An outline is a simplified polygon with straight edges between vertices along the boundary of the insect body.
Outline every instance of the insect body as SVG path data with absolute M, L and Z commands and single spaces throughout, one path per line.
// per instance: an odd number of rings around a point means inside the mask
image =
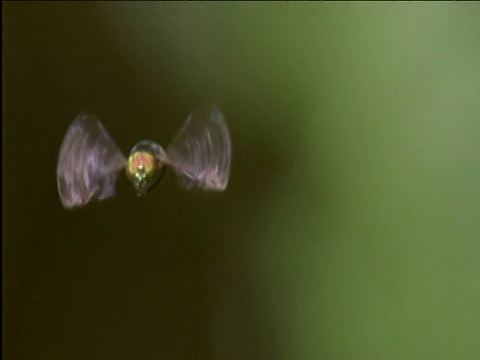
M 135 188 L 138 192 L 143 194 L 147 192 L 159 182 L 165 173 L 165 167 L 167 163 L 167 157 L 165 152 L 161 146 L 149 140 L 144 140 L 137 144 L 132 150 L 128 159 L 128 163 L 126 167 L 126 172 L 127 176 L 132 182 Z
M 57 167 L 57 184 L 60 198 L 64 207 L 69 208 L 85 205 L 93 200 L 101 200 L 115 196 L 115 183 L 121 169 L 125 168 L 126 174 L 139 194 L 145 194 L 158 184 L 164 175 L 166 167 L 172 168 L 176 174 L 181 188 L 189 189 L 200 188 L 204 190 L 223 191 L 228 184 L 231 158 L 231 138 L 223 114 L 216 106 L 203 108 L 189 115 L 183 125 L 165 151 L 162 146 L 151 140 L 144 140 L 134 145 L 127 160 L 99 120 L 92 114 L 81 113 L 70 126 L 66 134 L 61 147 Z

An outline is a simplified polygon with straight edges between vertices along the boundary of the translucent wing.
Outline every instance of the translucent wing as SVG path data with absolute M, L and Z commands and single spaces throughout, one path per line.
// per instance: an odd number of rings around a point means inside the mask
M 185 122 L 168 147 L 166 151 L 169 163 L 174 167 L 178 178 L 180 187 L 187 189 L 198 188 L 209 190 L 222 191 L 228 186 L 232 150 L 230 134 L 222 112 L 215 106 L 203 108 L 189 115 Z
M 90 114 L 80 114 L 69 127 L 65 136 L 60 150 L 57 167 L 57 182 L 59 194 L 63 206 L 67 208 L 84 205 L 92 200 L 101 200 L 115 195 L 115 183 L 120 169 L 125 166 L 126 160 L 103 126 L 95 116 Z

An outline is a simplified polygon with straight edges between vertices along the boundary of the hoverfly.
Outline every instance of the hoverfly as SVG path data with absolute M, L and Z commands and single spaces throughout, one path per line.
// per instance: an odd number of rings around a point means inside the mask
M 172 168 L 177 177 L 180 188 L 189 189 L 196 188 L 213 191 L 224 191 L 228 185 L 232 152 L 231 137 L 223 114 L 217 106 L 208 106 L 191 113 L 166 149 L 154 141 L 142 140 L 133 147 L 128 158 L 124 156 L 106 130 L 104 126 L 95 115 L 88 113 L 80 113 L 68 129 L 61 145 L 57 167 L 57 183 L 60 200 L 66 209 L 85 205 L 94 200 L 102 200 L 115 196 L 115 183 L 120 172 L 124 169 L 138 194 L 146 194 L 160 182 L 167 167 Z

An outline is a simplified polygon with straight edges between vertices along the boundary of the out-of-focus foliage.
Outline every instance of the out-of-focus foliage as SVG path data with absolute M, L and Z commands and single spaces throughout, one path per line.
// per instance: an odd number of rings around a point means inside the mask
M 94 5 L 101 14 L 120 62 L 124 62 L 150 98 L 164 104 L 173 101 L 187 113 L 192 103 L 214 100 L 223 109 L 232 133 L 233 153 L 231 182 L 218 212 L 212 204 L 206 212 L 197 202 L 196 209 L 179 208 L 175 214 L 155 217 L 173 237 L 190 233 L 193 242 L 181 245 L 186 249 L 196 248 L 190 254 L 192 272 L 202 274 L 191 290 L 181 293 L 178 286 L 165 293 L 172 296 L 193 295 L 192 315 L 201 331 L 198 345 L 181 343 L 201 357 L 220 359 L 473 359 L 480 358 L 480 26 L 480 6 L 475 3 L 197 3 L 121 2 Z M 145 308 L 143 322 L 153 328 L 154 309 L 148 300 L 137 300 L 136 305 Z M 167 202 L 188 202 L 188 195 L 167 194 Z M 176 330 L 176 339 L 185 339 L 188 329 Z M 210 222 L 209 214 L 222 215 L 218 223 Z M 149 300 L 148 285 L 137 285 Z M 166 266 L 158 279 L 171 277 Z M 124 199 L 119 209 L 131 209 Z M 167 127 L 173 131 L 177 125 L 172 120 Z M 133 320 L 133 333 L 141 328 Z M 148 346 L 141 349 L 150 355 Z
M 246 224 L 250 229 L 245 263 L 254 268 L 253 285 L 262 294 L 257 303 L 235 303 L 235 311 L 231 309 L 233 299 L 218 299 L 219 318 L 214 324 L 219 350 L 252 356 L 237 334 L 253 320 L 247 316 L 249 306 L 261 306 L 270 314 L 289 358 L 305 359 L 332 358 L 473 358 L 480 355 L 480 157 L 480 45 L 479 6 L 475 4 L 361 4 L 226 3 L 164 6 L 106 5 L 120 47 L 142 73 L 153 75 L 166 50 L 171 63 L 163 63 L 185 88 L 199 92 L 202 86 L 212 87 L 240 107 L 247 106 L 252 118 L 235 118 L 239 143 L 262 129 L 282 157 L 281 183 L 260 206 L 266 223 Z M 232 321 L 230 311 L 243 313 Z M 155 46 L 156 41 L 170 46 Z

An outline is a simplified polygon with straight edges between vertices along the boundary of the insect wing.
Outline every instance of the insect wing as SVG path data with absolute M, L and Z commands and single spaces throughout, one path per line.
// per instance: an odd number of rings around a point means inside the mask
M 99 120 L 93 114 L 80 114 L 69 127 L 64 138 L 59 155 L 57 167 L 57 183 L 60 198 L 63 206 L 67 208 L 84 205 L 93 200 L 101 200 L 115 196 L 115 184 L 119 170 L 125 166 L 126 160 Z
M 169 164 L 173 166 L 176 172 L 180 187 L 185 189 L 200 188 L 204 190 L 223 191 L 228 186 L 232 149 L 230 134 L 222 112 L 215 106 L 210 106 L 198 110 L 189 115 L 185 122 L 166 150 Z

